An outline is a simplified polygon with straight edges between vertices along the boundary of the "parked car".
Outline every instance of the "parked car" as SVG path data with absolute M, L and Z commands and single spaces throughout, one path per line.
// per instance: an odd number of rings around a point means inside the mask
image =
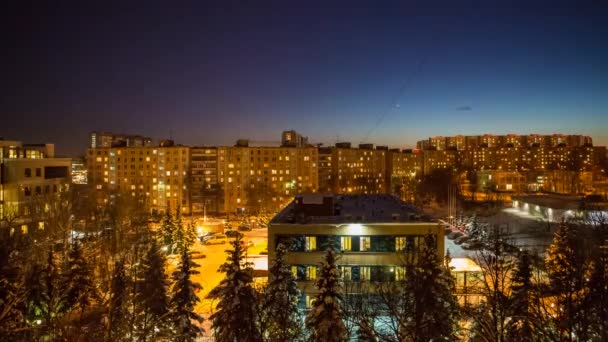
M 268 250 L 267 248 L 265 249 L 259 253 L 261 254 L 259 255 L 268 255 Z
M 241 231 L 251 231 L 252 229 L 250 225 L 246 224 L 241 224 L 240 226 L 239 224 L 238 230 Z
M 464 242 L 468 241 L 470 238 L 470 236 L 466 235 L 464 235 L 459 237 L 454 240 L 455 244 L 459 245 L 463 243 Z
M 247 241 L 241 240 L 240 242 L 242 246 L 246 249 L 247 249 L 254 246 L 253 240 L 252 242 L 251 240 Z
M 212 245 L 213 244 L 224 244 L 228 242 L 228 237 L 224 234 L 215 234 L 205 241 L 204 244 Z
M 480 249 L 483 247 L 483 243 L 481 241 L 475 240 L 469 240 L 461 245 L 461 247 L 465 250 L 475 250 Z
M 190 253 L 192 254 L 191 255 L 192 259 L 201 259 L 206 258 L 206 254 L 204 254 L 198 251 L 194 251 Z
M 226 232 L 225 230 L 225 235 L 229 237 L 235 237 L 241 234 L 242 235 L 239 231 L 235 230 L 227 230 Z
M 447 235 L 447 238 L 451 240 L 453 240 L 465 234 L 461 233 L 463 232 L 457 231 L 452 231 L 451 233 Z

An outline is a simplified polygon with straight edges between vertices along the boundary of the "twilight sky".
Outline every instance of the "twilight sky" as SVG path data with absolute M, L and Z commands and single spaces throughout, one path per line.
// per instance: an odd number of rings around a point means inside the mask
M 529 133 L 566 133 L 592 135 L 596 145 L 608 145 L 608 7 L 600 2 L 552 2 L 516 7 L 478 7 L 459 1 L 448 7 L 421 1 L 319 2 L 316 7 L 312 1 L 250 2 L 215 1 L 116 2 L 100 1 L 95 5 L 62 2 L 58 7 L 42 7 L 5 8 L 4 12 L 1 55 L 0 136 L 31 142 L 55 142 L 59 154 L 80 155 L 86 147 L 88 133 L 93 130 L 143 134 L 162 139 L 172 134 L 177 143 L 231 145 L 239 137 L 262 141 L 278 141 L 282 130 L 295 129 L 314 141 L 332 145 L 336 140 L 382 144 L 394 147 L 411 147 L 420 139 L 435 135 Z

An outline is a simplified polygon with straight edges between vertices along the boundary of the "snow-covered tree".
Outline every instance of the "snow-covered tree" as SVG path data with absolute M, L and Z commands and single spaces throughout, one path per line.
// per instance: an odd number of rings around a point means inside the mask
M 591 275 L 587 284 L 589 291 L 586 301 L 589 306 L 590 315 L 592 324 L 591 328 L 593 332 L 591 338 L 598 341 L 608 341 L 608 240 L 606 240 L 597 250 L 594 254 L 592 261 Z
M 88 264 L 83 255 L 79 242 L 74 242 L 70 249 L 64 271 L 62 275 L 62 284 L 65 292 L 63 300 L 66 306 L 66 310 L 75 309 L 79 309 L 81 316 L 84 311 L 92 302 L 98 298 L 98 293 L 93 281 L 93 274 Z
M 441 262 L 437 253 L 436 241 L 433 235 L 426 235 L 424 240 L 423 246 L 414 264 L 407 267 L 404 289 L 404 294 L 407 302 L 406 307 L 410 309 L 405 311 L 408 323 L 401 327 L 402 331 L 400 335 L 412 341 L 451 341 L 456 340 L 457 322 L 459 311 L 457 302 L 453 292 L 455 286 L 454 279 L 445 265 Z
M 585 294 L 588 290 L 586 280 L 588 269 L 584 240 L 577 224 L 562 222 L 555 233 L 553 241 L 548 250 L 545 262 L 551 289 L 556 306 L 552 317 L 560 339 L 572 340 L 576 339 L 588 340 L 589 328 L 589 316 L 584 305 Z
M 25 297 L 24 292 L 26 288 L 21 275 L 22 274 L 21 263 L 17 261 L 19 252 L 14 246 L 14 242 L 7 232 L 8 230 L 4 228 L 0 230 L 0 336 L 4 336 L 9 339 L 22 328 L 23 317 L 21 308 Z
M 302 318 L 299 313 L 297 305 L 299 293 L 295 279 L 289 265 L 285 263 L 285 256 L 287 252 L 287 247 L 281 242 L 276 249 L 272 263 L 269 269 L 269 282 L 266 288 L 262 307 L 267 323 L 267 339 L 270 341 L 296 341 L 302 337 Z
M 166 316 L 169 311 L 168 297 L 167 292 L 169 284 L 168 278 L 165 272 L 165 257 L 160 251 L 158 244 L 152 240 L 150 247 L 140 263 L 140 267 L 138 271 L 138 277 L 135 284 L 136 292 L 134 302 L 137 330 L 137 338 L 141 341 L 153 341 L 156 335 L 157 329 L 163 331 L 166 326 Z
M 63 290 L 61 284 L 61 276 L 58 268 L 55 263 L 53 252 L 49 250 L 46 264 L 41 277 L 43 280 L 43 291 L 40 296 L 41 304 L 41 309 L 43 320 L 44 330 L 52 336 L 56 334 L 56 322 L 60 315 L 66 312 L 66 306 L 64 301 Z
M 475 215 L 472 222 L 467 231 L 467 233 L 469 236 L 471 240 L 482 240 L 484 236 L 484 231 L 478 221 L 477 217 Z
M 200 273 L 194 269 L 199 266 L 193 261 L 189 252 L 186 248 L 181 251 L 181 259 L 177 269 L 173 273 L 173 277 L 174 283 L 172 289 L 172 294 L 170 302 L 171 311 L 170 316 L 173 332 L 172 337 L 172 341 L 194 341 L 197 335 L 204 331 L 198 324 L 202 323 L 203 317 L 194 312 L 194 308 L 199 299 L 195 292 L 201 289 L 200 284 L 192 282 L 191 275 Z
M 189 222 L 187 226 L 184 233 L 185 234 L 184 239 L 184 244 L 187 249 L 194 245 L 198 238 L 195 226 L 194 226 L 193 222 Z
M 173 233 L 174 253 L 181 255 L 184 250 L 187 250 L 187 234 L 186 229 L 183 224 L 183 221 L 181 215 L 181 208 L 179 205 L 176 210 L 175 217 L 173 223 L 174 229 Z
M 339 270 L 336 263 L 337 261 L 335 245 L 335 241 L 330 240 L 327 246 L 327 250 L 323 260 L 320 264 L 320 269 L 316 282 L 316 286 L 319 292 L 316 296 L 312 303 L 312 307 L 306 318 L 306 325 L 309 330 L 311 341 L 325 341 L 329 342 L 346 341 L 348 338 L 348 332 L 345 324 L 343 320 L 342 306 L 343 292 Z
M 167 254 L 171 254 L 173 251 L 173 247 L 174 241 L 173 237 L 175 229 L 175 224 L 171 212 L 170 206 L 168 205 L 164 215 L 161 222 L 161 242 Z
M 216 340 L 221 342 L 250 341 L 259 341 L 261 337 L 257 325 L 259 315 L 257 311 L 258 295 L 253 286 L 253 270 L 250 263 L 244 262 L 245 250 L 241 243 L 242 235 L 237 235 L 236 239 L 231 243 L 233 249 L 225 251 L 228 255 L 226 262 L 220 266 L 219 272 L 225 273 L 225 277 L 216 288 L 211 291 L 211 296 L 218 298 L 217 310 L 211 317 Z
M 530 255 L 526 252 L 521 252 L 511 278 L 510 314 L 511 318 L 508 324 L 507 335 L 509 340 L 526 342 L 527 341 L 536 341 L 535 332 L 535 315 L 532 306 L 534 291 L 532 280 L 532 261 Z
M 130 330 L 129 317 L 129 304 L 130 300 L 129 296 L 130 280 L 128 279 L 125 267 L 124 260 L 121 259 L 115 262 L 112 278 L 110 292 L 110 298 L 107 319 L 107 332 L 106 336 L 109 341 L 121 341 L 126 340 Z

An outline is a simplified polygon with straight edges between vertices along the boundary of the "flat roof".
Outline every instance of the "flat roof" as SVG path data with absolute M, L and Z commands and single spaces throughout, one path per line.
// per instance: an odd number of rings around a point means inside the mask
M 333 201 L 334 207 L 339 208 L 340 215 L 308 216 L 306 218 L 305 223 L 319 224 L 356 223 L 384 223 L 407 222 L 418 222 L 423 214 L 410 204 L 404 202 L 393 196 L 384 194 L 372 195 L 359 194 L 355 195 L 346 195 L 320 194 L 319 193 L 300 195 L 295 198 L 302 197 L 304 204 L 322 205 L 324 197 L 333 197 Z M 294 200 L 272 219 L 271 223 L 292 223 L 295 209 L 297 204 Z

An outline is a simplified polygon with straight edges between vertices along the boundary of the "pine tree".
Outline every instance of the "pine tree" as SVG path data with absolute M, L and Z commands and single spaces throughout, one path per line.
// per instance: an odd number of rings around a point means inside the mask
M 63 300 L 67 311 L 77 307 L 82 315 L 85 309 L 90 305 L 92 301 L 97 299 L 97 289 L 93 283 L 92 274 L 91 270 L 82 253 L 79 242 L 74 242 L 69 252 L 65 271 L 62 276 L 63 280 L 64 296 Z
M 555 233 L 553 241 L 548 250 L 545 262 L 551 289 L 556 302 L 555 314 L 550 316 L 554 319 L 554 324 L 557 328 L 561 340 L 572 341 L 576 338 L 587 341 L 588 330 L 587 317 L 583 304 L 584 292 L 586 288 L 586 283 L 585 279 L 588 267 L 581 235 L 576 224 L 562 222 Z
M 161 226 L 161 239 L 163 247 L 167 254 L 172 254 L 173 250 L 174 240 L 173 238 L 175 227 L 169 204 L 162 219 Z
M 136 284 L 136 294 L 134 300 L 137 320 L 137 334 L 138 340 L 143 341 L 154 340 L 157 330 L 163 331 L 166 326 L 165 319 L 169 311 L 167 291 L 169 285 L 169 281 L 165 271 L 165 257 L 160 251 L 156 242 L 152 241 L 150 247 L 142 260 Z
M 198 238 L 195 226 L 194 226 L 193 222 L 189 222 L 187 226 L 185 232 L 184 240 L 185 242 L 185 247 L 188 249 L 193 246 L 197 239 Z
M 199 266 L 192 260 L 189 250 L 185 249 L 181 253 L 181 258 L 180 263 L 177 269 L 173 274 L 174 283 L 170 302 L 171 314 L 171 319 L 173 327 L 173 341 L 193 341 L 197 335 L 203 332 L 203 329 L 192 322 L 193 320 L 199 323 L 203 323 L 203 317 L 194 312 L 194 308 L 199 299 L 195 292 L 202 288 L 200 284 L 191 282 L 191 275 L 200 273 L 194 269 Z
M 237 235 L 236 239 L 231 244 L 234 249 L 225 251 L 228 255 L 226 262 L 220 266 L 219 272 L 225 273 L 225 277 L 216 288 L 212 290 L 211 296 L 218 298 L 217 310 L 210 318 L 213 324 L 215 339 L 220 342 L 251 341 L 259 341 L 261 337 L 257 327 L 258 317 L 257 307 L 258 299 L 257 293 L 253 286 L 253 270 L 250 263 L 243 262 L 245 250 L 241 244 L 241 235 Z
M 117 260 L 115 264 L 112 276 L 110 295 L 110 301 L 108 311 L 108 318 L 107 341 L 121 341 L 126 340 L 130 329 L 128 321 L 129 292 L 130 282 L 126 273 L 124 260 Z
M 175 246 L 174 253 L 180 254 L 187 249 L 186 244 L 187 246 L 187 237 L 186 230 L 184 227 L 183 222 L 181 216 L 181 211 L 179 205 L 176 210 L 175 218 L 173 222 L 174 229 L 173 234 L 173 242 Z
M 473 217 L 473 221 L 470 226 L 467 233 L 469 236 L 471 240 L 475 240 L 479 241 L 483 240 L 484 233 L 477 219 L 477 217 Z
M 511 319 L 509 323 L 507 336 L 509 340 L 518 341 L 536 341 L 534 333 L 535 329 L 534 322 L 534 316 L 532 311 L 531 304 L 533 294 L 532 275 L 532 261 L 530 255 L 526 252 L 522 252 L 519 256 L 511 281 L 511 304 L 510 311 Z
M 294 341 L 300 338 L 302 334 L 301 323 L 301 318 L 297 307 L 299 292 L 295 279 L 289 265 L 285 263 L 284 259 L 287 252 L 287 247 L 281 242 L 276 249 L 273 261 L 269 269 L 270 280 L 266 289 L 264 299 L 263 310 L 268 322 L 268 341 Z
M 589 293 L 586 300 L 590 308 L 593 335 L 591 339 L 599 341 L 608 341 L 608 239 L 604 244 L 600 246 L 594 255 L 592 268 L 588 283 Z
M 448 269 L 440 260 L 437 254 L 436 241 L 433 236 L 427 235 L 424 239 L 424 244 L 414 264 L 409 266 L 404 287 L 404 293 L 407 303 L 405 313 L 410 319 L 401 319 L 401 321 L 409 321 L 402 331 L 402 335 L 413 341 L 447 341 L 456 340 L 456 331 L 459 308 L 453 292 L 455 286 L 454 279 Z
M 42 313 L 44 328 L 43 330 L 52 336 L 56 335 L 56 322 L 60 315 L 66 312 L 66 306 L 63 300 L 63 290 L 61 287 L 61 277 L 58 269 L 55 263 L 52 250 L 48 252 L 47 263 L 41 276 L 43 283 L 43 292 L 41 293 L 40 300 L 41 305 L 40 308 Z
M 337 259 L 335 249 L 335 242 L 330 240 L 327 247 L 327 251 L 323 260 L 320 265 L 320 270 L 316 284 L 317 288 L 319 292 L 316 296 L 312 303 L 312 307 L 306 318 L 306 325 L 310 332 L 310 341 L 325 341 L 329 342 L 346 341 L 348 337 L 348 332 L 343 320 L 342 309 L 342 294 L 343 290 L 340 281 L 339 271 L 336 263 Z

